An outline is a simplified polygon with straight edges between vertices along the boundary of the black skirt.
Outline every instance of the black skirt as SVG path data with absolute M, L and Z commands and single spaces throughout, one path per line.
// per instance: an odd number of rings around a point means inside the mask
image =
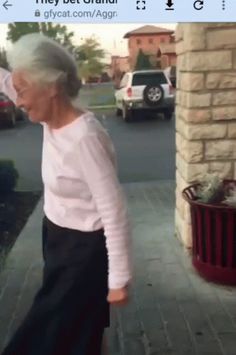
M 109 326 L 109 305 L 106 299 L 108 291 L 108 260 L 104 234 L 103 230 L 92 232 L 85 232 L 59 227 L 44 217 L 43 224 L 43 254 L 44 260 L 43 285 L 36 295 L 30 311 L 4 351 L 1 355 L 101 355 L 101 345 L 104 328 Z

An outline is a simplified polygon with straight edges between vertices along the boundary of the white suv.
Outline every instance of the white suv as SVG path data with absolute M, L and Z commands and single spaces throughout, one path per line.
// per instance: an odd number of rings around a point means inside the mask
M 122 116 L 125 121 L 130 121 L 135 113 L 138 111 L 145 111 L 163 113 L 166 119 L 171 119 L 174 109 L 174 90 L 169 79 L 165 74 L 163 70 L 139 70 L 141 71 L 127 72 L 123 77 L 118 88 L 115 93 L 117 114 Z

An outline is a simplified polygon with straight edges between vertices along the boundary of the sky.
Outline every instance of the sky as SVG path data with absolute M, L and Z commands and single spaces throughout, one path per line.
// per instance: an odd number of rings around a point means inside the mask
M 123 56 L 128 54 L 127 39 L 122 38 L 126 33 L 135 29 L 143 26 L 147 24 L 138 23 L 139 24 L 76 24 L 67 24 L 68 29 L 74 32 L 74 44 L 81 44 L 86 37 L 91 37 L 93 34 L 97 39 L 106 53 L 106 59 L 109 59 L 111 55 L 119 55 Z M 9 47 L 6 41 L 7 25 L 5 24 L 0 24 L 0 47 Z M 161 23 L 154 24 L 148 24 L 149 25 L 154 25 L 159 27 L 163 27 L 169 29 L 175 29 L 176 24 Z

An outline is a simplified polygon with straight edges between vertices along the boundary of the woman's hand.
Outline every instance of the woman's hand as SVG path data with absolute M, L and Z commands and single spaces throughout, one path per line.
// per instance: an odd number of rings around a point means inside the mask
M 127 287 L 123 287 L 125 288 L 115 289 L 111 289 L 109 290 L 107 299 L 109 303 L 110 303 L 113 305 L 117 305 L 121 306 L 127 304 L 128 300 L 128 291 Z

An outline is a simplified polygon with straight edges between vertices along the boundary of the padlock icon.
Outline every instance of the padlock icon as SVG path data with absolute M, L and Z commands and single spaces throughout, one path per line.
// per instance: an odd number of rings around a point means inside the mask
M 40 17 L 41 15 L 39 10 L 36 10 L 35 13 L 35 17 Z

